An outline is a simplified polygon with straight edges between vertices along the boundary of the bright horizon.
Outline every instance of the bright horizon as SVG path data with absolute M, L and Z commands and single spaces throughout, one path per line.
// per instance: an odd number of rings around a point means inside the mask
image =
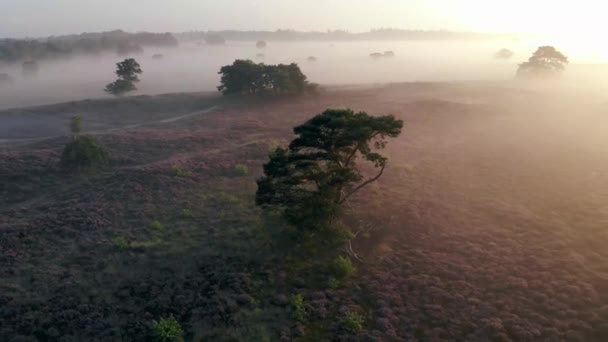
M 392 0 L 380 0 L 372 2 L 365 0 L 312 0 L 307 2 L 287 0 L 226 0 L 220 1 L 182 0 L 132 0 L 126 3 L 120 0 L 53 0 L 24 0 L 14 1 L 4 0 L 5 4 L 0 4 L 0 37 L 7 38 L 42 37 L 56 35 L 106 31 L 120 29 L 127 31 L 180 32 L 195 30 L 261 30 L 292 29 L 300 31 L 322 31 L 339 29 L 354 32 L 368 31 L 374 28 L 388 27 L 406 29 L 441 30 L 495 33 L 525 33 L 542 34 L 544 38 L 539 43 L 553 44 L 573 55 L 600 62 L 608 61 L 608 48 L 597 44 L 608 29 L 608 24 L 602 19 L 607 6 L 594 0 L 565 1 L 561 2 L 542 0 L 531 2 L 525 0 L 497 1 L 471 0 L 416 0 L 412 1 Z

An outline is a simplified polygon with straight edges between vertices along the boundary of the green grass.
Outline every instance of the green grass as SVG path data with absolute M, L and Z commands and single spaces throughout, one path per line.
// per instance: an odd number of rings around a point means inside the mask
M 338 256 L 330 263 L 329 268 L 330 271 L 335 278 L 339 280 L 343 280 L 350 276 L 354 272 L 354 268 L 350 259 L 350 258 L 346 257 Z
M 125 250 L 129 248 L 129 243 L 123 236 L 119 236 L 113 239 L 113 246 L 117 249 L 121 250 Z
M 340 326 L 345 330 L 351 333 L 357 333 L 363 330 L 363 326 L 365 322 L 365 317 L 362 315 L 354 312 L 348 311 L 340 320 Z
M 172 169 L 172 171 L 175 177 L 183 178 L 192 176 L 192 172 L 186 169 L 180 167 L 174 166 Z
M 155 341 L 171 342 L 178 341 L 183 341 L 183 330 L 180 323 L 172 316 L 167 317 L 169 318 L 162 318 L 157 321 L 152 321 L 152 330 Z
M 151 222 L 149 226 L 153 231 L 161 231 L 163 230 L 163 226 L 161 222 L 157 220 L 155 220 Z
M 181 217 L 184 218 L 191 218 L 193 217 L 193 213 L 192 210 L 188 209 L 183 209 L 181 212 Z
M 289 301 L 291 309 L 292 317 L 294 320 L 302 322 L 306 320 L 306 313 L 303 296 L 300 294 L 295 294 L 291 296 L 290 295 Z
M 240 164 L 239 164 L 234 167 L 234 171 L 237 176 L 245 176 L 249 174 L 249 169 L 246 165 Z

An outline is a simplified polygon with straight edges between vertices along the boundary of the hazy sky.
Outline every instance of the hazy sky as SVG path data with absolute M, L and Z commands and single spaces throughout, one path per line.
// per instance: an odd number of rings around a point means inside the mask
M 176 31 L 220 29 L 265 29 L 290 28 L 300 30 L 346 29 L 352 31 L 365 31 L 371 28 L 386 27 L 502 32 L 607 32 L 602 15 L 607 12 L 603 1 L 595 0 L 374 0 L 0 0 L 0 37 L 44 36 L 89 31 L 100 31 L 120 28 L 129 31 Z

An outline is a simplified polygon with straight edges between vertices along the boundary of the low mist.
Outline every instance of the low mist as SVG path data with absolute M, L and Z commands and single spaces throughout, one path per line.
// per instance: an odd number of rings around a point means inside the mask
M 143 71 L 136 95 L 184 92 L 215 91 L 219 81 L 218 72 L 221 66 L 232 63 L 236 59 L 247 59 L 268 64 L 288 63 L 297 62 L 310 81 L 325 85 L 336 85 L 423 81 L 504 80 L 512 79 L 519 63 L 526 60 L 538 45 L 534 40 L 522 41 L 511 39 L 498 40 L 431 40 L 401 41 L 269 42 L 264 49 L 256 48 L 255 41 L 229 41 L 224 45 L 209 45 L 196 41 L 185 41 L 175 48 L 144 47 L 144 52 L 132 55 L 142 66 Z M 127 57 L 112 53 L 104 53 L 96 56 L 86 55 L 74 55 L 68 59 L 40 60 L 38 74 L 31 76 L 23 76 L 20 63 L 0 65 L 0 73 L 10 74 L 15 81 L 10 84 L 0 84 L 0 108 L 26 106 L 103 97 L 107 96 L 103 91 L 104 86 L 114 79 L 115 64 Z M 608 68 L 598 65 L 580 65 L 575 62 L 569 66 L 565 79 L 588 81 L 590 76 L 597 80 L 599 74 L 608 75 Z M 513 52 L 513 57 L 506 59 L 499 59 L 494 56 L 501 48 L 507 48 Z M 392 51 L 395 55 L 391 57 L 371 58 L 371 54 Z

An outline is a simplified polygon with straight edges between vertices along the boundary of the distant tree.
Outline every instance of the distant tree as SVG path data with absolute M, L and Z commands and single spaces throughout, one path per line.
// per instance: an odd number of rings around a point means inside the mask
M 135 83 L 140 81 L 138 75 L 143 72 L 138 62 L 134 59 L 130 58 L 116 64 L 117 66 L 116 74 L 119 78 L 115 81 L 105 86 L 105 92 L 109 93 L 116 96 L 121 96 L 128 92 L 132 91 L 137 90 Z
M 536 51 L 528 60 L 527 62 L 520 64 L 517 73 L 517 77 L 545 77 L 558 75 L 565 70 L 565 66 L 569 63 L 568 58 L 552 46 L 541 46 Z
M 277 65 L 266 65 L 262 63 L 257 64 L 249 60 L 236 60 L 233 64 L 222 67 L 219 73 L 221 74 L 221 83 L 218 88 L 224 95 L 237 94 L 255 94 L 296 95 L 314 91 L 316 89 L 316 85 L 309 83 L 297 64 L 293 63 L 288 65 L 281 64 Z
M 24 76 L 33 76 L 37 74 L 39 69 L 37 61 L 29 60 L 22 63 L 22 72 Z
M 379 59 L 385 56 L 381 53 L 373 53 L 369 55 L 371 56 L 370 57 L 375 60 L 375 59 Z
M 94 137 L 89 135 L 80 135 L 81 129 L 81 117 L 77 115 L 70 119 L 70 130 L 72 134 L 72 139 L 64 148 L 61 158 L 61 164 L 64 168 L 71 169 L 89 169 L 89 168 L 102 166 L 108 163 L 111 155 L 100 145 L 99 145 Z
M 70 123 L 70 130 L 73 136 L 73 137 L 77 137 L 81 132 L 81 117 L 80 115 L 76 115 L 72 117 Z
M 153 56 L 152 54 L 152 59 L 159 60 L 164 58 L 164 55 L 162 54 L 154 54 Z
M 141 54 L 145 51 L 144 50 L 140 45 L 132 42 L 126 42 L 119 44 L 116 50 L 116 53 L 120 56 L 125 56 L 137 54 Z
M 116 75 L 121 79 L 128 81 L 135 82 L 139 82 L 138 74 L 144 73 L 143 72 L 139 64 L 134 58 L 130 58 L 116 64 L 117 68 Z
M 10 75 L 6 73 L 0 73 L 0 85 L 7 84 L 12 84 L 15 82 L 13 77 Z
M 307 59 L 308 62 L 316 62 L 317 60 L 318 59 L 314 56 L 309 56 Z
M 386 51 L 383 53 L 383 57 L 394 57 L 395 55 L 396 54 L 392 51 Z
M 259 41 L 256 43 L 256 47 L 259 49 L 261 49 L 266 48 L 267 44 L 265 41 Z
M 509 59 L 513 57 L 514 56 L 514 52 L 513 51 L 506 48 L 502 48 L 494 54 L 494 58 L 497 59 Z
M 270 159 L 264 166 L 264 176 L 257 181 L 256 205 L 269 206 L 280 210 L 287 221 L 299 229 L 314 231 L 329 227 L 340 211 L 341 206 L 354 194 L 381 177 L 389 159 L 375 151 L 385 147 L 389 138 L 397 137 L 401 132 L 404 123 L 390 115 L 375 117 L 363 112 L 356 113 L 348 108 L 344 110 L 329 110 L 317 115 L 303 124 L 294 128 L 294 132 L 297 136 L 286 149 L 278 148 L 270 154 Z M 357 163 L 357 159 L 366 161 L 378 170 L 375 175 L 365 178 Z
M 208 45 L 225 45 L 225 39 L 223 36 L 216 34 L 210 34 L 205 37 L 205 40 Z
M 265 58 L 265 54 L 261 53 L 257 53 L 256 56 L 256 58 L 262 59 Z

